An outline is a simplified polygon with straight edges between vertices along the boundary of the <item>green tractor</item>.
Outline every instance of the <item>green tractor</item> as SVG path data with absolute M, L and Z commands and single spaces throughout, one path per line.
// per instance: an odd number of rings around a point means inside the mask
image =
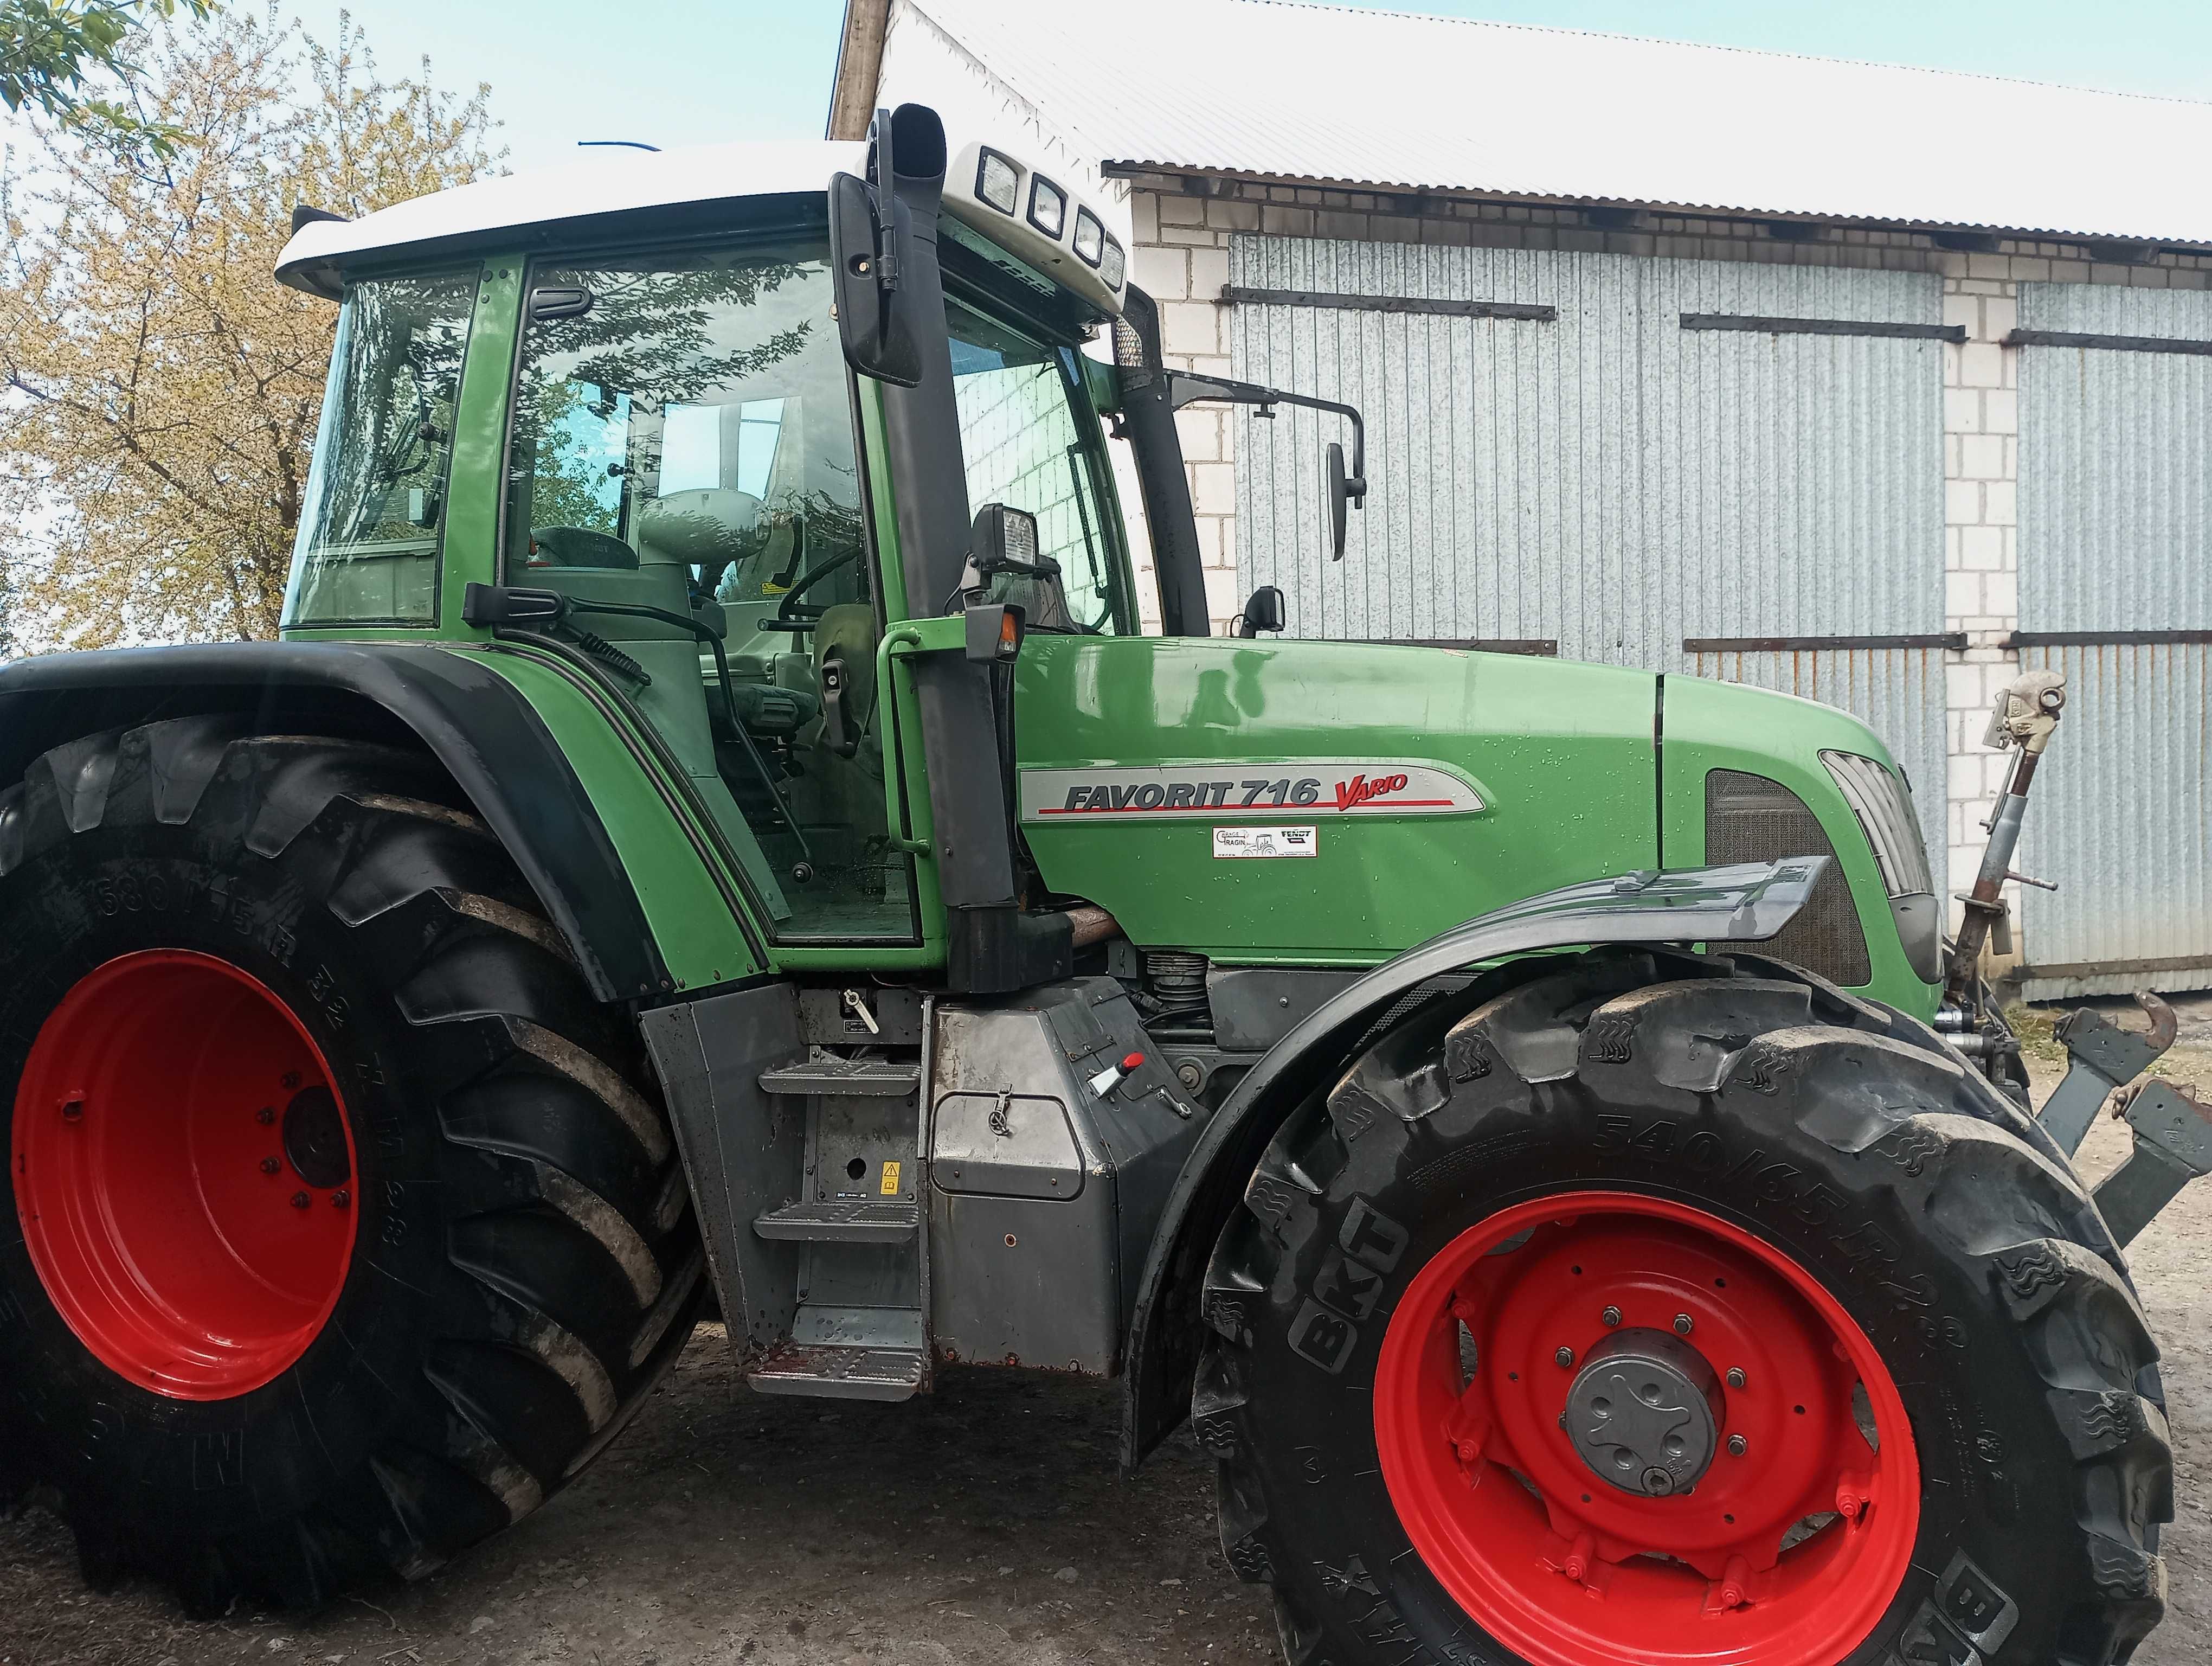
M 592 1461 L 714 1309 L 757 1393 L 902 1400 L 955 1361 L 1119 1377 L 1131 1466 L 1185 1422 L 1217 1462 L 1225 1556 L 1272 1590 L 1290 1661 L 1615 1666 L 2119 1661 L 2160 1618 L 2171 1468 L 2154 1346 L 2108 1220 L 2023 1097 L 1971 967 L 1954 980 L 1908 787 L 1879 739 L 1844 713 L 1755 690 L 1630 670 L 1393 644 L 1284 640 L 1280 593 L 1255 594 L 1234 637 L 1213 637 L 1174 414 L 1189 402 L 1322 403 L 1162 368 L 1156 315 L 1097 209 L 1006 150 L 949 148 L 932 112 L 903 106 L 859 144 L 744 148 L 487 181 L 352 221 L 302 209 L 277 277 L 342 308 L 280 641 L 57 655 L 0 671 L 1 1494 L 54 1500 L 94 1581 L 150 1572 L 204 1614 L 245 1597 L 307 1607 L 380 1570 L 417 1577 L 530 1511 Z M 1154 558 L 1159 632 L 1146 634 L 1108 441 L 1127 441 Z M 1333 530 L 1365 496 L 1357 412 L 1325 405 Z

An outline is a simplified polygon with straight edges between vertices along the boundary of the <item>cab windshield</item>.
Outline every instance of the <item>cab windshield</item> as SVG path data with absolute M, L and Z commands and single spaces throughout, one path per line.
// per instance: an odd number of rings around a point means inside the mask
M 438 576 L 448 471 L 464 350 L 477 288 L 477 271 L 471 270 L 356 283 L 346 289 L 297 538 L 283 623 L 292 626 L 346 624 L 434 625 L 437 618 Z

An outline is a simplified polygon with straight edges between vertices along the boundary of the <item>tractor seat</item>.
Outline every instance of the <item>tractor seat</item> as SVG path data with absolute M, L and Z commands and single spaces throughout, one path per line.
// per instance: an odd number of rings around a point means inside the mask
M 762 501 L 750 493 L 724 489 L 697 489 L 664 495 L 645 502 L 637 514 L 635 530 L 641 561 L 649 563 L 685 565 L 717 574 L 754 551 L 757 545 L 757 529 L 762 516 Z

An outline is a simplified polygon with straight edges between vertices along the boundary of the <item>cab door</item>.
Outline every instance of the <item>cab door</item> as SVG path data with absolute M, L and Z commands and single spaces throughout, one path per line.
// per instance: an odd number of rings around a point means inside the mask
M 739 873 L 761 930 L 799 958 L 811 946 L 921 945 L 914 860 L 888 827 L 884 715 L 877 672 L 884 628 L 849 380 L 839 351 L 825 239 L 786 234 L 538 261 L 529 272 L 501 539 L 506 582 L 558 589 L 579 605 L 570 637 L 652 726 Z

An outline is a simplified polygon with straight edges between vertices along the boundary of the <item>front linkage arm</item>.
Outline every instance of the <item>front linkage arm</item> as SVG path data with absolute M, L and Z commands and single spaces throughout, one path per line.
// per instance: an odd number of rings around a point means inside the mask
M 2191 1181 L 2212 1171 L 2212 1108 L 2180 1085 L 2153 1079 L 2126 1088 L 2172 1045 L 2178 1027 L 2171 1007 L 2154 994 L 2137 995 L 2151 1022 L 2147 1035 L 2130 1031 L 2085 1008 L 2075 1011 L 2056 1026 L 2072 1062 L 2068 1074 L 2044 1104 L 2039 1116 L 2045 1131 L 2069 1159 L 2077 1152 L 2100 1106 L 2108 1102 L 2132 1131 L 2131 1155 L 2092 1191 L 2118 1243 L 2127 1244 Z M 2029 789 L 2066 702 L 2063 672 L 2029 671 L 2008 686 L 1994 710 L 1984 744 L 1996 749 L 2018 747 L 2019 756 L 1988 827 L 1990 837 L 1973 888 L 1959 897 L 1966 910 L 1951 961 L 1941 1028 L 1950 1029 L 1954 1043 L 1986 1059 L 2011 1039 L 1987 1001 L 1979 965 L 1984 945 L 1994 937 L 2000 953 L 2011 950 L 2007 909 L 2000 892 L 2007 879 L 2044 885 L 2011 870 Z

